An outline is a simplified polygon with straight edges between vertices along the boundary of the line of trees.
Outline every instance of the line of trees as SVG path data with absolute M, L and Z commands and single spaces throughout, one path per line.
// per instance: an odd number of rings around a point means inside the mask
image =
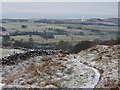
M 18 40 L 14 41 L 15 42 L 11 45 L 14 47 L 18 47 L 29 48 L 34 48 L 33 44 L 34 42 L 35 41 L 31 38 L 29 38 L 29 41 L 23 41 L 22 38 L 19 42 Z
M 15 31 L 17 32 L 11 33 L 8 35 L 12 36 L 25 35 L 38 35 L 44 38 L 54 38 L 54 34 L 56 33 L 46 32 L 47 31 L 41 32 L 36 31 L 30 32 L 21 32 Z
M 120 44 L 120 37 L 117 37 L 116 40 L 114 40 L 110 39 L 112 40 L 102 41 L 98 39 L 93 40 L 95 41 L 86 41 L 88 40 L 84 41 L 80 41 L 78 44 L 74 45 L 71 43 L 67 41 L 62 41 L 58 42 L 57 48 L 55 49 L 61 49 L 67 51 L 69 51 L 71 53 L 77 53 L 81 51 L 82 50 L 88 49 L 89 48 L 95 45 L 115 45 Z M 22 38 L 20 41 L 19 41 L 12 39 L 11 39 L 9 35 L 5 35 L 7 36 L 3 36 L 2 40 L 2 44 L 4 47 L 8 46 L 19 47 L 30 48 L 34 48 L 34 41 L 30 36 L 29 41 L 24 42 Z
M 58 44 L 58 49 L 61 49 L 67 51 L 71 53 L 77 53 L 81 51 L 82 50 L 84 50 L 93 46 L 97 44 L 96 43 L 92 41 L 82 41 L 75 45 L 72 44 L 67 41 L 60 41 Z
M 83 50 L 87 49 L 96 45 L 115 45 L 120 44 L 120 37 L 117 37 L 116 40 L 114 40 L 110 39 L 112 40 L 102 41 L 98 39 L 96 39 L 92 41 L 86 41 L 88 40 L 84 41 L 80 41 L 78 44 L 74 45 L 73 45 L 67 41 L 60 41 L 58 44 L 58 49 L 60 49 L 68 51 L 71 53 L 77 53 L 81 51 L 82 50 Z
M 7 47 L 8 46 L 12 47 L 10 46 L 15 47 L 20 47 L 29 48 L 33 48 L 33 46 L 34 40 L 30 37 L 28 41 L 23 41 L 23 39 L 19 40 L 14 40 L 12 37 L 11 39 L 9 35 L 6 35 L 2 37 L 2 46 Z

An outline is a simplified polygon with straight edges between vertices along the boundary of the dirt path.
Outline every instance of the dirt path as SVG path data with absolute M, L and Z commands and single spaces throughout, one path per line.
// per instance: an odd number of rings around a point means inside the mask
M 79 58 L 73 59 L 75 58 L 71 59 L 73 62 L 77 62 L 76 63 L 79 67 L 79 68 L 83 67 L 88 68 L 94 71 L 94 77 L 90 77 L 89 75 L 88 80 L 88 82 L 84 85 L 79 88 L 94 88 L 97 84 L 99 80 L 100 76 L 100 74 L 98 70 L 89 66 L 86 65 L 80 62 Z

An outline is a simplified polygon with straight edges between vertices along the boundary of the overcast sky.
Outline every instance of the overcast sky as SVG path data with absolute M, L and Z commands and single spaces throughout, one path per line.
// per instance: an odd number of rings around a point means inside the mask
M 44 2 L 46 3 L 40 2 L 35 3 L 31 2 L 13 2 L 6 2 L 2 3 L 2 18 L 48 18 L 61 19 L 68 18 L 92 18 L 96 17 L 103 18 L 109 18 L 118 17 L 118 3 L 116 2 L 85 2 Z

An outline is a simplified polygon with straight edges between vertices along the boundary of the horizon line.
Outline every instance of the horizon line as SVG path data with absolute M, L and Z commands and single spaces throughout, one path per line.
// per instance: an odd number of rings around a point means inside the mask
M 90 18 L 85 17 L 81 18 L 0 18 L 1 19 L 89 19 L 96 18 L 103 19 L 116 18 L 120 18 L 118 17 L 110 17 L 106 18 L 100 17 L 92 17 Z

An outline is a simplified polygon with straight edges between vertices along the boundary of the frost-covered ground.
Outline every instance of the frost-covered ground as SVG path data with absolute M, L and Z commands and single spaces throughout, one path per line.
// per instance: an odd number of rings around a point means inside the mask
M 52 55 L 43 56 L 39 56 L 32 58 L 30 58 L 21 62 L 20 61 L 17 65 L 13 65 L 9 66 L 5 65 L 3 67 L 3 83 L 6 85 L 3 87 L 10 87 L 37 88 L 94 88 L 94 87 L 98 88 L 117 87 L 118 85 L 118 55 L 119 57 L 118 49 L 118 45 L 110 46 L 98 45 L 94 47 L 87 50 L 81 51 L 80 53 L 71 55 L 64 54 Z
M 79 62 L 79 59 L 72 59 L 73 62 L 75 62 L 78 65 L 78 68 L 83 68 L 83 70 L 84 70 L 84 68 L 88 68 L 91 69 L 94 72 L 94 75 L 92 77 L 91 76 L 88 76 L 88 79 L 89 81 L 87 81 L 87 83 L 79 88 L 94 88 L 96 84 L 96 86 L 99 80 L 100 77 L 100 74 L 99 71 L 97 69 L 88 66 L 80 62 Z M 80 74 L 79 72 L 78 74 Z M 77 70 L 76 70 L 77 71 Z M 84 71 L 83 71 L 84 72 Z
M 95 68 L 99 70 L 101 75 L 101 77 L 97 85 L 96 84 L 96 88 L 111 88 L 118 87 L 119 85 L 118 69 L 118 61 L 120 57 L 120 51 L 119 53 L 120 45 L 108 46 L 102 45 L 98 45 L 94 47 L 84 51 L 82 51 L 78 54 L 76 55 L 77 59 L 79 59 L 81 63 L 83 63 L 87 65 Z
M 15 87 L 38 88 L 51 88 L 49 87 L 56 88 L 92 88 L 96 85 L 99 80 L 100 75 L 99 74 L 97 70 L 91 67 L 89 67 L 81 63 L 76 59 L 75 60 L 74 55 L 67 55 L 67 56 L 60 54 L 61 55 L 53 56 L 40 56 L 26 60 L 21 63 L 17 64 L 19 65 L 5 66 L 3 68 L 4 72 L 3 73 L 3 83 L 7 84 L 4 86 L 7 87 Z
M 0 48 L 0 58 L 11 55 L 15 53 L 23 53 L 24 51 L 16 49 L 6 49 Z
M 8 49 L 0 48 L 0 58 L 4 58 L 3 57 L 11 55 L 15 53 L 23 53 L 24 51 L 16 49 Z M 4 85 L 2 82 L 2 71 L 3 73 L 2 69 L 2 65 L 0 63 L 0 90 L 1 90 Z
M 0 64 L 0 90 L 1 90 L 4 85 L 2 82 L 2 66 Z

